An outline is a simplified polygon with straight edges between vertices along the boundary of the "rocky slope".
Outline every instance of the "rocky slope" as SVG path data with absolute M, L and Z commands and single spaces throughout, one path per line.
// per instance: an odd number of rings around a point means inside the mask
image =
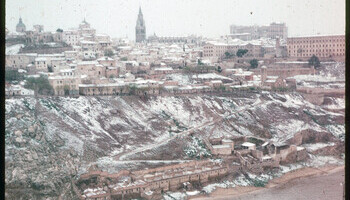
M 208 137 L 217 137 L 235 135 L 254 135 L 260 137 L 269 138 L 278 143 L 289 143 L 296 133 L 307 130 L 313 134 L 304 143 L 333 142 L 342 145 L 345 133 L 344 124 L 344 114 L 337 111 L 337 107 L 331 111 L 325 109 L 321 106 L 316 106 L 304 100 L 302 96 L 296 93 L 280 94 L 267 92 L 257 93 L 252 91 L 218 97 L 207 95 L 192 95 L 176 97 L 152 97 L 145 99 L 130 96 L 120 97 L 83 97 L 75 98 L 51 97 L 36 99 L 30 97 L 11 99 L 6 99 L 6 156 L 6 194 L 8 199 L 72 199 L 77 198 L 71 187 L 71 181 L 75 179 L 91 165 L 96 164 L 101 168 L 110 171 L 116 171 L 123 168 L 134 168 L 147 165 L 147 163 L 115 161 L 121 156 L 128 152 L 149 146 L 147 150 L 126 156 L 122 160 L 190 159 L 188 153 L 189 148 L 200 144 L 197 139 L 189 136 L 162 143 L 166 139 L 187 130 L 207 123 L 219 118 L 223 120 L 194 131 L 195 138 Z M 194 152 L 205 153 L 199 146 Z

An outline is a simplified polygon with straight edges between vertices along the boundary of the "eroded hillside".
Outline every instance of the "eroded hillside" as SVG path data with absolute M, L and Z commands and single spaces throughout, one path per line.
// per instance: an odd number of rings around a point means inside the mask
M 219 97 L 210 95 L 166 96 L 150 97 L 146 100 L 135 96 L 113 97 L 83 97 L 75 98 L 51 97 L 36 99 L 30 97 L 6 99 L 6 191 L 9 199 L 43 199 L 49 197 L 55 199 L 60 196 L 64 199 L 75 199 L 75 194 L 71 187 L 71 181 L 87 170 L 90 165 L 97 164 L 100 168 L 110 171 L 117 171 L 124 168 L 134 168 L 162 164 L 154 160 L 167 160 L 162 163 L 174 160 L 192 159 L 188 152 L 194 145 L 197 150 L 190 150 L 199 154 L 206 152 L 198 147 L 200 138 L 217 137 L 235 135 L 252 135 L 264 138 L 268 138 L 277 143 L 291 143 L 295 134 L 301 132 L 307 132 L 303 138 L 303 143 L 312 144 L 324 143 L 326 148 L 339 152 L 344 151 L 343 142 L 345 133 L 344 124 L 344 101 L 340 99 L 336 100 L 336 104 L 331 104 L 316 106 L 304 100 L 302 96 L 296 93 L 281 94 L 266 92 L 257 93 L 252 91 Z M 128 160 L 152 160 L 151 162 L 128 162 Z M 330 155 L 317 148 L 316 152 Z

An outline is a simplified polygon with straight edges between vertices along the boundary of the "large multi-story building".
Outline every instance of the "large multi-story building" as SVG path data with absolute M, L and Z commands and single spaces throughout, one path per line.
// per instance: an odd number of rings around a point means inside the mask
M 181 43 L 196 44 L 200 44 L 201 42 L 201 37 L 198 37 L 194 35 L 178 37 L 164 37 L 160 36 L 160 37 L 155 34 L 153 36 L 149 36 L 147 40 L 149 42 L 167 43 Z
M 135 29 L 136 33 L 136 42 L 142 42 L 146 40 L 146 28 L 145 23 L 143 17 L 142 11 L 141 10 L 141 6 L 139 9 L 138 19 L 137 20 Z
M 287 48 L 289 57 L 293 58 L 302 59 L 310 58 L 313 54 L 314 55 L 322 59 L 345 59 L 345 35 L 329 35 L 327 36 L 313 36 L 293 37 L 287 39 Z
M 263 57 L 262 45 L 260 44 L 251 43 L 241 44 L 229 44 L 217 42 L 207 42 L 203 47 L 203 57 L 213 57 L 220 58 L 224 56 L 225 56 L 225 52 L 229 52 L 235 54 L 240 49 L 245 49 L 249 51 L 244 55 L 247 57 Z
M 79 43 L 79 37 L 80 39 L 79 32 L 76 30 L 69 30 L 67 31 L 63 31 L 62 40 L 69 45 L 74 46 L 78 45 Z
M 243 37 L 242 36 L 244 33 L 244 37 L 248 37 L 250 39 L 258 39 L 263 37 L 275 39 L 278 37 L 281 38 L 286 39 L 288 35 L 288 31 L 287 27 L 285 23 L 276 23 L 274 22 L 267 26 L 242 26 L 232 25 L 230 26 L 230 30 L 231 36 Z

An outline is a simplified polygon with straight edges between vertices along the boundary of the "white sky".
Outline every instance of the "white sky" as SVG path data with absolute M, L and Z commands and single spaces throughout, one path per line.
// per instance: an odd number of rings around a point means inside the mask
M 134 40 L 135 36 L 135 27 L 139 6 L 141 6 L 146 26 L 147 37 L 155 32 L 159 36 L 181 36 L 193 34 L 209 37 L 215 37 L 229 33 L 230 24 L 245 25 L 266 25 L 272 22 L 286 22 L 289 36 L 294 36 L 318 34 L 345 34 L 345 0 L 339 0 L 6 0 L 6 26 L 10 31 L 14 31 L 20 15 L 28 30 L 32 28 L 34 24 L 43 24 L 45 31 L 54 31 L 58 28 L 67 29 L 73 27 L 77 27 L 86 14 L 86 19 L 98 33 L 105 33 L 113 37 L 127 37 Z

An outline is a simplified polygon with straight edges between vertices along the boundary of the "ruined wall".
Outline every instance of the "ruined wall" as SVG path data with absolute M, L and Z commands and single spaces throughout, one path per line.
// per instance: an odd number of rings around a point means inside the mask
M 261 160 L 261 159 L 263 156 L 263 152 L 258 150 L 252 150 L 251 152 L 253 156 L 254 157 L 260 160 Z
M 149 174 L 147 173 L 159 172 L 174 169 L 178 168 L 182 168 L 192 166 L 201 166 L 209 163 L 212 162 L 208 160 L 204 160 L 202 161 L 194 161 L 188 162 L 172 165 L 161 167 L 150 169 L 136 171 L 132 172 L 132 174 L 136 175 Z
M 23 49 L 19 52 L 22 53 L 30 53 L 47 54 L 52 54 L 61 53 L 66 51 L 70 51 L 74 49 L 73 48 L 69 46 L 70 47 L 66 47 L 50 48 L 33 48 Z
M 298 150 L 297 153 L 297 160 L 295 161 L 302 161 L 306 159 L 307 157 L 307 152 L 305 148 L 301 149 L 303 150 Z
M 322 105 L 324 101 L 324 95 L 322 94 L 311 94 L 301 93 L 304 98 L 311 103 L 317 105 Z

